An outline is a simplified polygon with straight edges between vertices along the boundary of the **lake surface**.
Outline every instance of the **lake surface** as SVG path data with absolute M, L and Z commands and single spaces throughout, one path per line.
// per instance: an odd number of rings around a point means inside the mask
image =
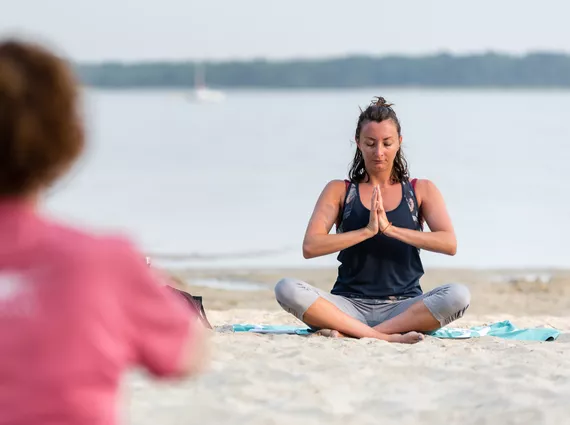
M 431 179 L 443 193 L 458 235 L 458 253 L 454 258 L 422 252 L 425 267 L 567 267 L 570 261 L 568 252 L 570 208 L 566 178 L 570 156 L 570 91 L 429 90 L 375 88 L 339 91 L 229 91 L 225 102 L 208 104 L 192 103 L 184 91 L 86 91 L 85 112 L 88 121 L 89 149 L 71 175 L 48 196 L 48 208 L 56 215 L 101 231 L 119 231 L 130 236 L 144 252 L 179 257 L 164 264 L 228 267 L 320 266 L 338 264 L 334 255 L 312 260 L 302 259 L 301 241 L 316 199 L 329 179 L 345 178 L 355 149 L 353 138 L 360 107 L 364 108 L 375 94 L 394 102 L 403 127 L 404 145 L 412 176 Z

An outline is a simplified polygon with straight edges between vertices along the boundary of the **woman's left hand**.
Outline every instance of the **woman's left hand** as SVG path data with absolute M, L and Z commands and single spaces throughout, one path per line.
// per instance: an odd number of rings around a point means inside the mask
M 389 236 L 390 231 L 392 226 L 387 217 L 386 212 L 383 205 L 383 201 L 381 191 L 379 186 L 377 186 L 377 190 L 379 201 L 377 210 L 379 227 L 379 232 Z

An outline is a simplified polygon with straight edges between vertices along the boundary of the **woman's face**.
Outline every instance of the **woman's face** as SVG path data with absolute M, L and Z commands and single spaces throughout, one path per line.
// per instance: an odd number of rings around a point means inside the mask
M 392 169 L 393 163 L 402 141 L 402 137 L 398 135 L 396 124 L 391 120 L 387 120 L 380 122 L 368 121 L 362 127 L 357 145 L 362 154 L 367 172 L 372 173 L 383 171 L 388 171 Z

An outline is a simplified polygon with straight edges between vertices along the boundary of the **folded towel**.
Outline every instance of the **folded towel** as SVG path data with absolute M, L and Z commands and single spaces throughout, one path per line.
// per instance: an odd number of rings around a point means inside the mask
M 241 324 L 233 324 L 231 330 L 235 332 L 248 332 L 268 334 L 287 334 L 308 335 L 314 332 L 310 328 L 293 326 L 287 325 L 263 325 Z
M 435 337 L 445 339 L 454 339 L 473 338 L 485 336 L 491 336 L 514 340 L 537 341 L 554 341 L 559 337 L 560 332 L 554 329 L 548 328 L 534 328 L 520 329 L 507 320 L 500 322 L 494 323 L 487 326 L 480 326 L 467 329 L 453 328 L 445 327 L 427 334 Z
M 554 341 L 559 337 L 560 332 L 554 329 L 548 328 L 535 328 L 519 329 L 508 320 L 485 326 L 480 326 L 467 329 L 445 327 L 427 334 L 434 337 L 444 339 L 461 339 L 476 338 L 486 336 L 490 336 L 514 340 L 539 341 Z M 221 330 L 225 329 L 235 332 L 250 332 L 264 334 L 275 334 L 308 335 L 314 332 L 309 328 L 287 325 L 236 324 L 229 326 L 222 327 Z

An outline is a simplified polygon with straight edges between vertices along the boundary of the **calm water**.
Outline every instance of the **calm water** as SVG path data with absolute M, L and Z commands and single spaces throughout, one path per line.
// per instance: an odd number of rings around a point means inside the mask
M 316 266 L 337 264 L 335 255 L 313 260 L 302 259 L 301 244 L 306 224 L 320 191 L 329 180 L 345 177 L 355 148 L 352 142 L 359 106 L 365 106 L 373 95 L 382 95 L 394 103 L 402 122 L 405 149 L 413 176 L 432 179 L 443 193 L 458 233 L 458 253 L 454 258 L 423 252 L 425 266 L 466 267 L 567 267 L 570 257 L 568 251 L 570 207 L 566 178 L 570 153 L 569 92 L 507 91 L 450 91 L 371 89 L 354 91 L 269 92 L 229 92 L 227 101 L 219 104 L 198 104 L 187 101 L 184 92 L 87 92 L 85 101 L 90 135 L 90 149 L 72 175 L 51 194 L 47 204 L 54 213 L 98 230 L 119 230 L 130 235 L 144 250 L 155 253 L 204 256 L 188 264 L 211 266 Z

